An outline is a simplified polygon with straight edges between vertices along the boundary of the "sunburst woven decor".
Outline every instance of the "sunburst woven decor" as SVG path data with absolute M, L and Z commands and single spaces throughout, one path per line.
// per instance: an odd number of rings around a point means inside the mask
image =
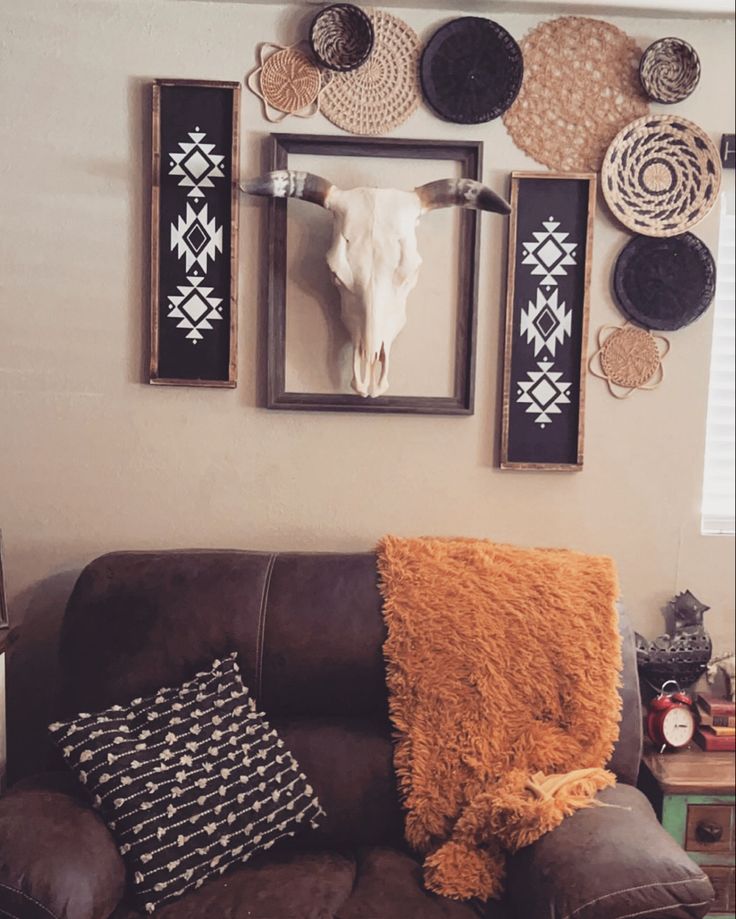
M 246 77 L 246 85 L 263 102 L 264 118 L 277 124 L 287 116 L 310 117 L 319 110 L 319 96 L 329 77 L 297 46 L 285 47 L 266 42 L 259 47 L 259 66 Z
M 607 150 L 601 172 L 601 186 L 606 202 L 616 217 L 629 229 L 642 235 L 666 237 L 682 234 L 700 222 L 716 204 L 721 178 L 721 167 L 719 154 L 713 142 L 700 127 L 684 118 L 672 115 L 655 115 L 635 120 L 618 133 Z
M 590 372 L 595 376 L 606 381 L 612 396 L 621 399 L 626 398 L 636 390 L 652 390 L 660 385 L 664 377 L 663 360 L 669 350 L 670 344 L 667 339 L 629 324 L 621 326 L 603 326 L 598 333 L 598 348 L 589 361 Z
M 620 29 L 605 21 L 583 17 L 568 16 L 542 23 L 527 34 L 520 43 L 524 60 L 524 78 L 521 90 L 514 103 L 503 115 L 503 121 L 516 145 L 534 159 L 555 171 L 599 171 L 607 148 L 618 131 L 632 120 L 648 112 L 648 102 L 641 86 L 638 70 L 641 50 L 633 39 Z
M 335 74 L 320 98 L 320 106 L 323 114 L 336 126 L 351 133 L 362 135 L 384 135 L 405 121 L 417 108 L 421 99 L 418 69 L 419 65 L 420 41 L 415 31 L 400 18 L 381 10 L 371 10 L 369 14 L 374 30 L 373 50 L 366 63 L 353 71 Z

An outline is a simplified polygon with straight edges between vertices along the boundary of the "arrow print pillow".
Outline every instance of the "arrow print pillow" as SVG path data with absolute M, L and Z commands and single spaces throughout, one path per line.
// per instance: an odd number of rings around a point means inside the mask
M 162 689 L 148 698 L 137 698 L 125 706 L 115 705 L 98 714 L 81 713 L 71 720 L 50 725 L 49 730 L 67 762 L 90 793 L 94 804 L 115 836 L 131 875 L 136 903 L 148 913 L 233 866 L 247 862 L 252 855 L 309 826 L 315 829 L 324 813 L 313 790 L 291 754 L 244 687 L 234 652 L 181 686 Z

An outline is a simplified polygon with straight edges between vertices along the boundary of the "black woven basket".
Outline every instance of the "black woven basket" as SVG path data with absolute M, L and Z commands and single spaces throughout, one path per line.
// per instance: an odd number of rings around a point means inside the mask
M 325 8 L 316 15 L 311 24 L 309 38 L 309 42 L 315 58 L 324 67 L 337 72 L 347 72 L 356 69 L 366 62 L 373 49 L 374 41 L 374 29 L 370 18 L 363 10 L 352 4 L 335 4 Z

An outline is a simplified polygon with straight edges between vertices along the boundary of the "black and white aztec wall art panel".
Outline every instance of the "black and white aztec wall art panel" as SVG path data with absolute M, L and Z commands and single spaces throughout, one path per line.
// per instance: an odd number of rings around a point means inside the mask
M 529 469 L 576 470 L 582 469 L 585 389 L 585 363 L 588 329 L 588 297 L 592 252 L 592 233 L 597 178 L 590 174 L 514 173 L 511 182 L 511 217 L 509 232 L 501 460 L 501 469 Z
M 240 84 L 228 82 L 159 80 L 153 84 L 153 132 L 151 318 L 151 348 L 150 383 L 235 387 L 236 383 L 237 313 L 237 253 L 238 213 L 237 204 Z

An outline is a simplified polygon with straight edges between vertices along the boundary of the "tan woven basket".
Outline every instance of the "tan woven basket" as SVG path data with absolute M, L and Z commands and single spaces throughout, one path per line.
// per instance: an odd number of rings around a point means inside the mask
M 630 230 L 647 236 L 666 237 L 681 234 L 698 224 L 709 212 L 717 201 L 721 178 L 721 164 L 717 149 L 706 133 L 691 121 L 672 115 L 659 115 L 637 119 L 618 133 L 607 150 L 601 173 L 601 185 L 606 202 L 616 217 Z
M 262 100 L 265 119 L 277 124 L 287 116 L 310 117 L 319 110 L 319 96 L 327 81 L 321 70 L 299 46 L 285 47 L 266 42 L 259 47 L 259 66 L 246 77 L 246 85 Z
M 384 135 L 405 121 L 417 108 L 421 100 L 418 71 L 420 48 L 419 38 L 412 28 L 396 16 L 380 10 L 371 10 L 369 14 L 374 30 L 374 44 L 372 53 L 365 64 L 353 71 L 335 74 L 321 96 L 320 105 L 322 112 L 332 123 L 348 132 L 361 135 Z
M 524 77 L 521 89 L 514 103 L 503 115 L 503 121 L 515 144 L 528 155 L 552 169 L 567 171 L 598 171 L 608 146 L 618 131 L 636 117 L 643 115 L 650 109 L 639 79 L 638 67 L 641 51 L 635 41 L 620 29 L 605 21 L 584 17 L 569 16 L 542 23 L 526 35 L 520 43 L 524 59 Z

